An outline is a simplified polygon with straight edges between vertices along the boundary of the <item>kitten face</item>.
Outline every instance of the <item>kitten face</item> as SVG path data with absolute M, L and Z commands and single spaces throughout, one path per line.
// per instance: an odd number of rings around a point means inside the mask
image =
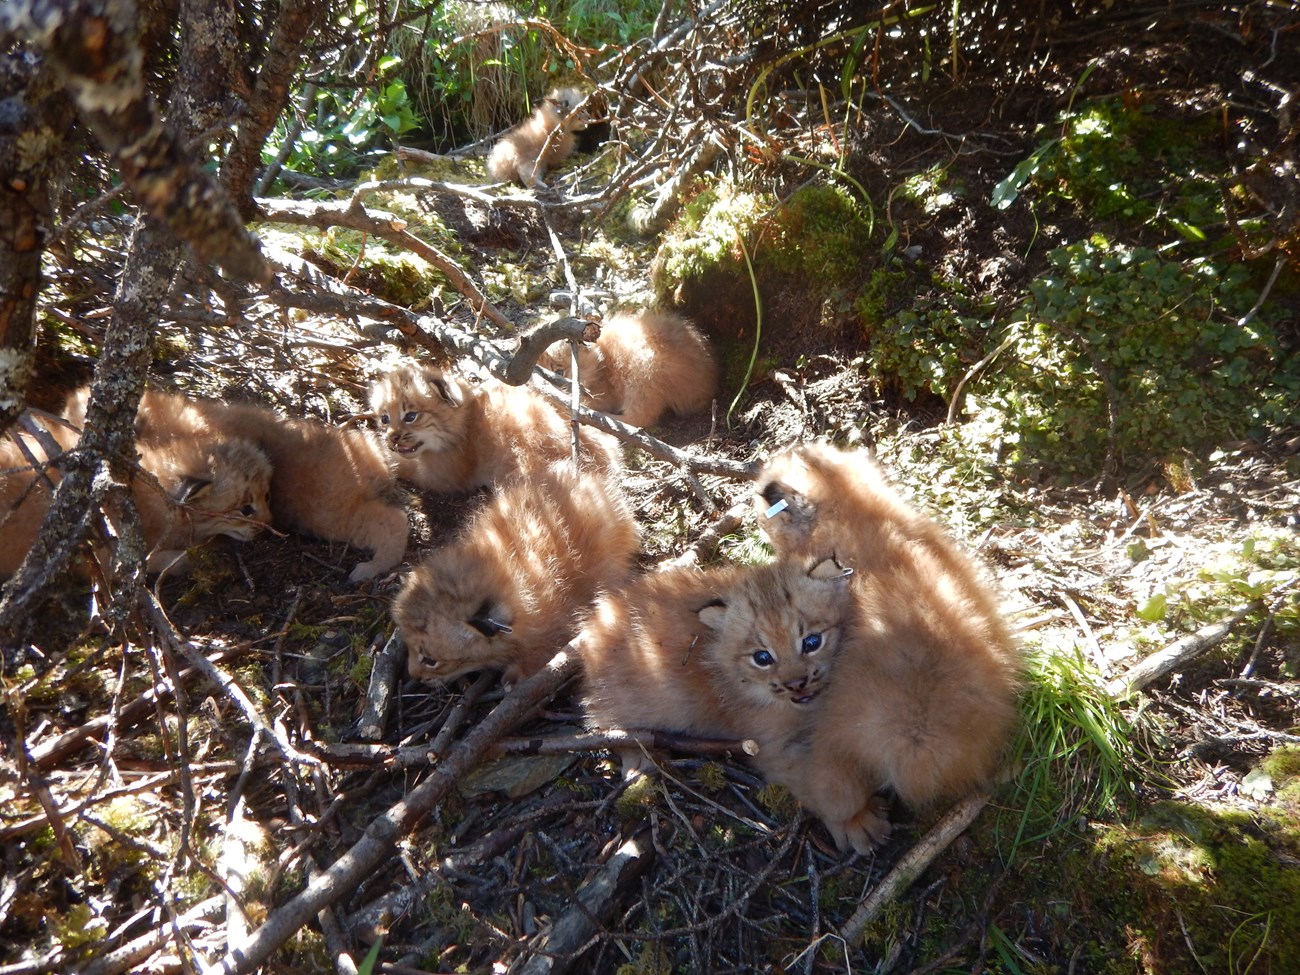
M 261 450 L 244 441 L 228 441 L 215 444 L 208 453 L 207 470 L 201 474 L 185 477 L 173 494 L 173 499 L 184 505 L 191 516 L 196 541 L 219 535 L 227 535 L 242 541 L 252 539 L 271 519 L 269 493 L 272 470 L 269 461 Z
M 445 451 L 458 445 L 463 437 L 468 413 L 463 409 L 467 395 L 459 382 L 433 368 L 402 365 L 377 381 L 370 389 L 370 405 L 378 420 L 383 441 L 389 450 L 403 457 L 413 457 L 424 452 Z
M 488 594 L 500 591 L 499 582 L 485 566 L 453 550 L 443 550 L 433 555 L 413 571 L 393 604 L 392 613 L 408 649 L 408 669 L 412 677 L 428 682 L 445 681 L 479 669 L 505 669 L 508 680 L 515 651 L 511 639 L 514 610 Z
M 827 688 L 851 605 L 845 570 L 831 558 L 809 568 L 802 564 L 789 562 L 760 567 L 742 576 L 738 585 L 717 602 L 701 609 L 698 617 L 714 634 L 706 652 L 708 666 L 728 695 L 758 707 L 805 708 Z
M 573 88 L 554 89 L 543 98 L 542 109 L 547 115 L 548 128 L 553 128 L 558 125 L 582 103 L 584 97 L 581 91 Z M 569 117 L 564 127 L 566 131 L 580 131 L 586 129 L 590 123 L 589 113 L 585 109 Z

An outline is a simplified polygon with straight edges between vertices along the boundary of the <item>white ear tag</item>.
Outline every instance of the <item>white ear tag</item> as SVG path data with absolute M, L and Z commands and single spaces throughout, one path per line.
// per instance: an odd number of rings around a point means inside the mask
M 765 512 L 765 517 L 769 519 L 773 518 L 788 508 L 788 501 L 784 498 L 771 505 Z

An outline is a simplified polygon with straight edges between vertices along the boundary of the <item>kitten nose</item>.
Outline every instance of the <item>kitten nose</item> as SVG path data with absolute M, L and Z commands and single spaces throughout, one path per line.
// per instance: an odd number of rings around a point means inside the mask
M 785 686 L 793 692 L 799 692 L 805 690 L 808 684 L 808 679 L 806 676 L 796 681 L 786 682 Z

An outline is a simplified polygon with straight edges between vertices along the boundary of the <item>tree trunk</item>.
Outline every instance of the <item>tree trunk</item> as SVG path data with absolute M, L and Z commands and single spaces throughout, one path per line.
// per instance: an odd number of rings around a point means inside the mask
M 63 140 L 63 136 L 72 118 L 72 106 L 50 76 L 32 59 L 9 55 L 0 64 L 0 436 L 25 409 L 25 393 L 33 362 L 36 302 L 41 286 L 41 262 L 51 217 L 48 187 Z

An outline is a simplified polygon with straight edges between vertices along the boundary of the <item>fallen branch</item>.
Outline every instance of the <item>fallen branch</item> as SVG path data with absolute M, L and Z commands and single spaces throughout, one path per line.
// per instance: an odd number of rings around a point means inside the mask
M 91 960 L 76 968 L 70 969 L 73 975 L 121 975 L 126 972 L 146 970 L 147 966 L 142 964 L 166 944 L 170 938 L 209 928 L 212 918 L 216 917 L 224 907 L 225 895 L 219 894 L 203 901 L 171 922 L 165 923 L 116 949 Z
M 922 873 L 944 849 L 973 822 L 989 800 L 989 795 L 975 794 L 963 800 L 951 809 L 917 845 L 898 861 L 889 873 L 873 890 L 838 932 L 846 942 L 852 943 L 856 941 L 864 929 Z
M 493 753 L 499 755 L 538 755 L 593 751 L 606 751 L 638 746 L 648 749 L 703 755 L 742 753 L 751 757 L 758 754 L 758 743 L 749 739 L 744 740 L 701 738 L 661 730 L 606 730 L 569 735 L 554 735 L 529 738 L 502 739 L 493 749 Z
M 566 316 L 535 326 L 521 335 L 516 352 L 510 359 L 502 378 L 507 384 L 518 386 L 528 383 L 539 360 L 548 348 L 556 342 L 564 340 L 575 340 L 587 343 L 596 341 L 600 334 L 600 327 L 598 323 L 570 316 Z
M 536 936 L 529 945 L 528 952 L 508 968 L 509 975 L 563 975 L 612 915 L 620 898 L 649 866 L 655 855 L 649 841 L 649 829 L 643 829 L 635 836 L 623 843 L 597 872 L 585 881 L 576 893 L 576 902 L 555 919 L 549 929 Z
M 705 529 L 686 551 L 677 557 L 666 561 L 657 566 L 657 570 L 692 566 L 700 563 L 713 553 L 722 539 L 740 528 L 751 506 L 747 499 L 734 504 L 715 521 Z
M 454 288 L 467 298 L 474 313 L 486 317 L 500 327 L 512 329 L 514 324 L 492 304 L 457 262 L 436 247 L 406 231 L 407 221 L 393 214 L 363 207 L 356 198 L 348 202 L 313 202 L 267 199 L 257 199 L 258 218 L 265 221 L 327 229 L 338 226 L 370 233 L 412 252 L 440 271 Z
M 399 632 L 395 628 L 379 652 L 373 656 L 364 709 L 357 723 L 358 734 L 371 742 L 382 738 L 394 700 L 394 691 L 399 680 L 405 648 Z
M 370 825 L 359 842 L 307 884 L 302 892 L 272 913 L 241 948 L 229 952 L 210 970 L 228 975 L 245 975 L 263 964 L 269 956 L 326 907 L 350 893 L 390 855 L 397 841 L 411 832 L 455 786 L 456 782 L 488 755 L 493 744 L 547 700 L 578 670 L 578 658 L 569 645 L 554 656 L 546 668 L 516 686 L 483 721 L 452 749 L 430 776 Z
M 1259 608 L 1259 603 L 1253 602 L 1233 610 L 1226 618 L 1204 627 L 1174 642 L 1164 649 L 1148 656 L 1131 667 L 1123 674 L 1107 682 L 1105 686 L 1107 692 L 1117 697 L 1125 697 L 1143 688 L 1220 643 L 1226 637 L 1233 627 Z

